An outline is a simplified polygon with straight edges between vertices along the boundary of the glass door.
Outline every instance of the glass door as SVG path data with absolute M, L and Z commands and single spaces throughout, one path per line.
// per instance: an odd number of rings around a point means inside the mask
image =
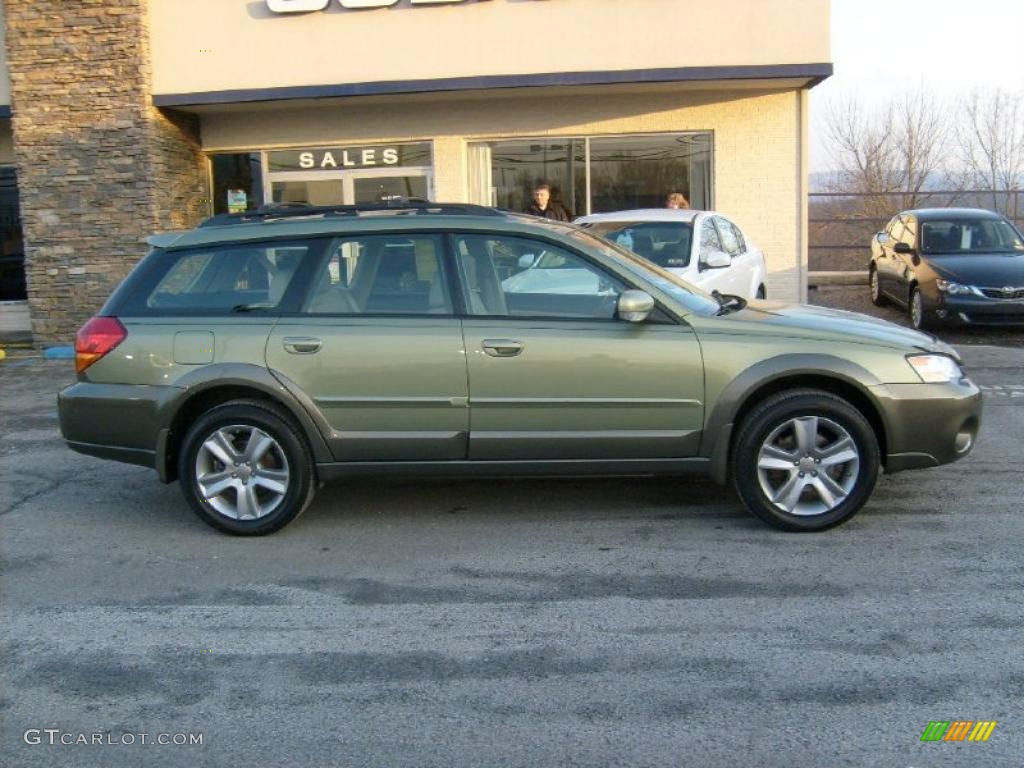
M 405 169 L 399 172 L 392 169 L 379 169 L 381 170 L 351 172 L 347 173 L 347 198 L 354 204 L 366 204 L 386 202 L 391 199 L 400 198 L 415 198 L 428 201 L 432 195 L 430 174 L 427 170 Z
M 269 175 L 270 203 L 303 203 L 315 206 L 347 205 L 380 203 L 396 198 L 414 198 L 429 200 L 432 195 L 432 181 L 429 169 L 378 169 L 372 170 L 328 172 L 296 172 L 274 173 Z
M 272 174 L 270 186 L 271 198 L 269 202 L 278 203 L 303 203 L 316 206 L 342 205 L 346 203 L 344 174 L 318 174 L 285 173 L 287 174 Z

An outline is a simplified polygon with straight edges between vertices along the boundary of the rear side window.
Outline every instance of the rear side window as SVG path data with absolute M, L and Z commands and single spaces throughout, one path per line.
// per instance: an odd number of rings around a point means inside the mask
M 275 241 L 270 243 L 214 246 L 166 255 L 166 269 L 156 274 L 155 283 L 148 291 L 140 309 L 145 313 L 162 313 L 215 314 L 262 310 L 279 310 L 300 266 L 316 245 L 310 242 Z
M 337 240 L 332 243 L 314 278 L 313 286 L 303 311 L 310 314 L 351 315 L 381 315 L 454 314 L 443 267 L 441 238 L 436 235 L 398 234 L 394 235 L 368 235 Z

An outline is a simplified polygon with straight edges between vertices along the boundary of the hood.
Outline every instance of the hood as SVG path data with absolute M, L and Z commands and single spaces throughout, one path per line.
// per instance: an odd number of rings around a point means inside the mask
M 764 327 L 766 333 L 777 335 L 781 332 L 786 332 L 795 337 L 810 338 L 849 343 L 879 344 L 902 349 L 919 349 L 929 351 L 939 351 L 957 357 L 952 348 L 930 335 L 862 314 L 809 305 L 797 305 L 778 302 L 751 300 L 744 309 L 716 319 L 729 320 L 743 325 L 745 331 L 752 330 L 751 325 Z
M 966 285 L 998 288 L 1003 286 L 1024 287 L 1024 252 L 1012 253 L 956 255 L 927 255 L 923 257 L 931 268 L 941 277 Z

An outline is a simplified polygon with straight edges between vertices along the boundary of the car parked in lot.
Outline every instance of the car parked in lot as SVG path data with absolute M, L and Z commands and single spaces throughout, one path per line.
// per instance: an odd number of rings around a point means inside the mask
M 178 480 L 191 507 L 206 522 L 229 533 L 253 535 L 276 531 L 306 509 L 320 483 L 361 475 L 709 475 L 724 484 L 730 478 L 751 512 L 781 529 L 822 530 L 849 519 L 868 499 L 880 473 L 935 466 L 966 456 L 975 442 L 982 402 L 953 349 L 928 335 L 851 313 L 710 295 L 631 252 L 578 227 L 472 206 L 409 204 L 402 207 L 325 208 L 221 216 L 192 231 L 162 236 L 75 340 L 78 381 L 59 394 L 60 428 L 70 447 L 82 453 L 153 467 L 163 482 Z M 510 287 L 509 281 L 539 262 L 588 273 L 591 291 L 568 290 L 557 281 Z
M 913 328 L 926 328 L 937 324 L 1024 325 L 1024 235 L 1000 214 L 980 209 L 918 209 L 897 214 L 872 240 L 872 255 L 869 267 L 869 283 L 872 302 L 879 306 L 892 302 L 907 309 Z
M 684 209 L 645 209 L 591 215 L 579 218 L 575 223 L 635 253 L 705 291 L 738 296 L 742 298 L 766 298 L 766 268 L 763 253 L 734 222 L 719 213 Z

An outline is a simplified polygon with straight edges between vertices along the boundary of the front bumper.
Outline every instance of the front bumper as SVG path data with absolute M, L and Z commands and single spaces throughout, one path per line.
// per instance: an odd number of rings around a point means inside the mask
M 1024 299 L 1019 300 L 995 299 L 969 295 L 959 295 L 953 296 L 939 293 L 938 299 L 930 309 L 936 320 L 953 324 L 988 325 L 1024 325 Z
M 84 454 L 153 468 L 157 467 L 157 448 L 161 433 L 161 411 L 166 401 L 176 390 L 170 387 L 103 384 L 81 381 L 62 390 L 58 395 L 58 413 L 61 433 L 71 449 Z
M 982 396 L 978 387 L 965 377 L 959 381 L 940 384 L 886 384 L 873 387 L 872 391 L 886 427 L 886 472 L 891 473 L 911 469 L 932 467 L 962 459 L 973 449 L 981 422 Z

